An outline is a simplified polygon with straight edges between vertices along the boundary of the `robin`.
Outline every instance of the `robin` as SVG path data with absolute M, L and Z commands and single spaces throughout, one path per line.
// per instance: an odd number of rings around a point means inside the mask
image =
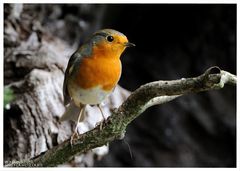
M 65 72 L 64 82 L 63 86 L 64 104 L 66 106 L 66 110 L 62 117 L 61 117 L 60 121 L 69 120 L 77 120 L 77 124 L 82 121 L 83 122 L 86 105 L 96 105 L 99 109 L 101 113 L 103 118 L 103 123 L 105 119 L 104 115 L 100 105 L 112 92 L 120 79 L 122 67 L 120 59 L 121 55 L 127 47 L 136 46 L 132 43 L 130 43 L 125 35 L 115 30 L 111 29 L 104 29 L 94 33 L 90 39 L 85 43 L 70 57 L 67 68 Z M 76 124 L 75 130 L 70 139 L 71 145 L 73 140 L 78 135 L 77 126 Z M 101 121 L 100 130 L 102 127 L 102 123 Z

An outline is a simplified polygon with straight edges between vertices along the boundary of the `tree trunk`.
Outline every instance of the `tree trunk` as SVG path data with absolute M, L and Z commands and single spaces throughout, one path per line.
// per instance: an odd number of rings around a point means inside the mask
M 5 86 L 13 90 L 14 99 L 4 111 L 4 160 L 6 165 L 15 160 L 20 161 L 20 160 L 32 158 L 60 143 L 70 137 L 75 126 L 75 122 L 69 121 L 59 123 L 59 119 L 64 112 L 62 89 L 64 74 L 68 59 L 75 49 L 70 48 L 69 44 L 52 35 L 43 28 L 40 21 L 42 12 L 36 19 L 31 14 L 32 10 L 36 9 L 36 7 L 26 6 L 20 4 L 4 5 L 4 11 L 5 15 L 4 22 L 4 64 L 4 78 Z M 70 165 L 82 165 L 93 166 L 93 161 L 95 153 L 99 158 L 108 152 L 108 147 L 104 146 L 80 156 L 76 156 L 74 162 Z M 97 108 L 93 107 L 88 107 L 86 112 L 87 116 L 85 121 L 79 125 L 80 132 L 85 132 L 93 128 L 97 122 L 102 120 L 101 115 Z M 110 115 L 109 108 L 118 107 L 121 103 L 128 96 L 129 92 L 117 86 L 114 92 L 106 103 L 103 108 L 106 115 Z

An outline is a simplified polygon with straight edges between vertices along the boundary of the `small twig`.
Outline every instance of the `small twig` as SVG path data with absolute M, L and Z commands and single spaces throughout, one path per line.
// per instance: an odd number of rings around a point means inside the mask
M 143 112 L 144 111 L 148 108 L 153 106 L 158 105 L 165 103 L 166 103 L 175 99 L 178 97 L 183 96 L 181 95 L 175 95 L 171 96 L 162 96 L 156 97 L 147 102 L 142 108 Z
M 73 146 L 70 145 L 69 140 L 67 140 L 44 153 L 29 160 L 16 162 L 6 166 L 10 167 L 14 167 L 55 166 L 62 164 L 70 160 L 75 156 L 97 147 L 102 146 L 114 140 L 123 138 L 126 130 L 127 125 L 129 124 L 146 109 L 154 105 L 161 104 L 172 100 L 182 95 L 190 93 L 194 93 L 211 90 L 223 88 L 225 84 L 236 85 L 237 80 L 236 76 L 225 71 L 220 70 L 218 67 L 211 67 L 203 74 L 197 77 L 191 78 L 185 78 L 177 80 L 169 81 L 158 81 L 149 83 L 142 86 L 133 92 L 123 104 L 116 110 L 112 114 L 107 120 L 104 124 L 102 129 L 100 132 L 99 126 L 90 131 L 83 134 L 74 142 Z

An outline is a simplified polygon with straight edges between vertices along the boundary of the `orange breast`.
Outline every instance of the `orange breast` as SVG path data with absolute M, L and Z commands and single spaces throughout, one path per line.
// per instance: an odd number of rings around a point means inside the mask
M 78 73 L 77 76 L 77 83 L 80 87 L 85 89 L 92 88 L 98 86 L 102 86 L 103 90 L 108 91 L 112 90 L 116 85 L 120 78 L 121 74 L 121 62 L 119 58 L 109 58 L 105 57 L 93 56 L 94 57 L 89 57 L 83 58 L 80 64 L 80 68 Z

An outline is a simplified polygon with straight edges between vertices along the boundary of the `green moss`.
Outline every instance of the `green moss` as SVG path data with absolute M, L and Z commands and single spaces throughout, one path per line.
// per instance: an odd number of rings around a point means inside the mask
M 14 93 L 12 89 L 8 87 L 4 87 L 4 109 L 7 104 L 11 103 L 12 99 L 13 101 L 15 97 L 14 94 Z

